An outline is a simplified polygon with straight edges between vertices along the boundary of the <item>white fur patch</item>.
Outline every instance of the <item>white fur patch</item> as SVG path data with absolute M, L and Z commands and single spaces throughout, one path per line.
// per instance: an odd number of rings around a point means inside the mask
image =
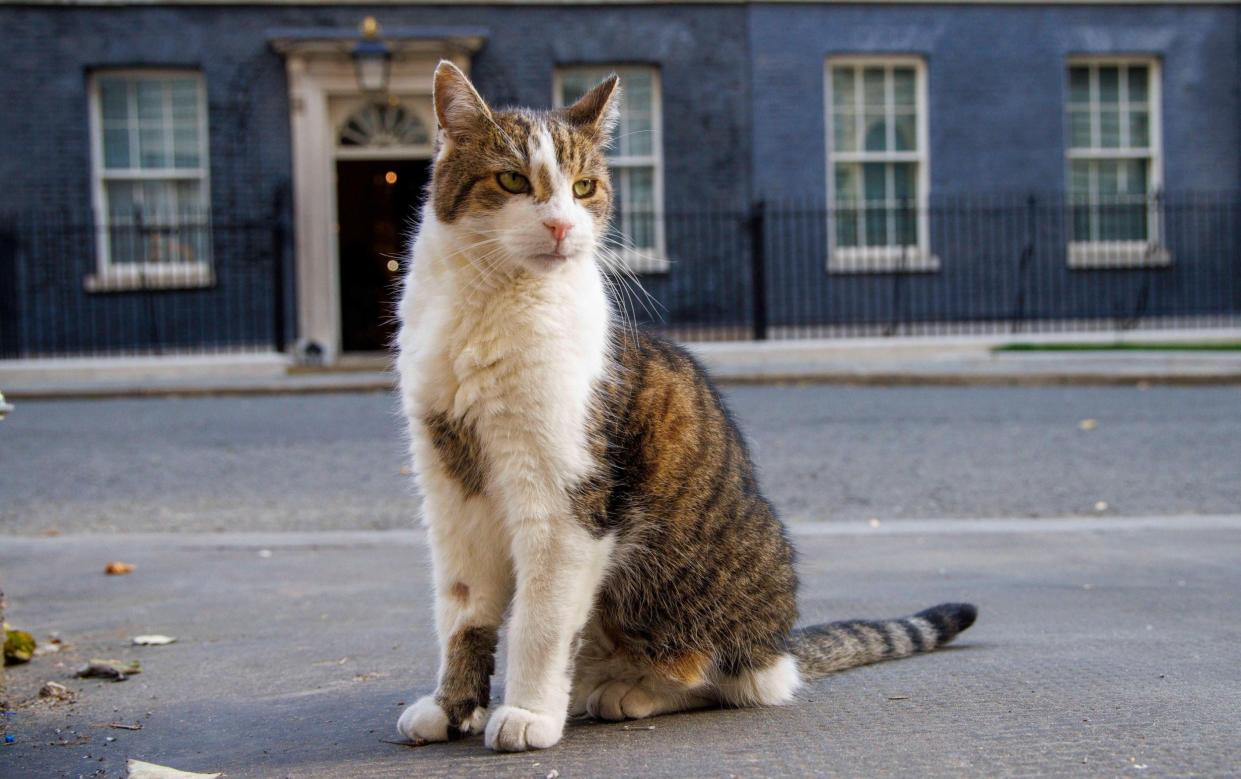
M 786 654 L 782 656 L 767 668 L 755 671 L 747 671 L 735 677 L 723 677 L 718 684 L 722 699 L 729 704 L 739 706 L 766 705 L 781 705 L 791 701 L 803 682 L 794 656 Z

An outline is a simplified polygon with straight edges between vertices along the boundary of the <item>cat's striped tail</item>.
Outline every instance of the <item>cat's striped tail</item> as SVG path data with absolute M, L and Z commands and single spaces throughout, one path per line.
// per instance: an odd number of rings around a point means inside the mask
M 808 679 L 867 664 L 933 650 L 946 644 L 974 623 L 977 615 L 976 606 L 964 603 L 944 603 L 919 612 L 907 618 L 874 621 L 850 620 L 804 627 L 795 629 L 790 636 L 790 649 L 797 659 L 802 676 Z

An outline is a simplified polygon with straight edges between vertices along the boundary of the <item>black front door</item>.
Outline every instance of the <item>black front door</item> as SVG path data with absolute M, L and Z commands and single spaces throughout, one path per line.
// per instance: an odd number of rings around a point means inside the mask
M 430 162 L 425 160 L 337 161 L 337 184 L 340 303 L 341 307 L 342 347 L 343 351 L 379 351 L 387 349 L 395 332 L 395 305 L 418 204 L 429 173 Z

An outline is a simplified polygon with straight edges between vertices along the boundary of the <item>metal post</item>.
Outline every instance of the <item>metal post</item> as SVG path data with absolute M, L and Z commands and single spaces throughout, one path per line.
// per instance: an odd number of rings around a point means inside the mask
M 751 250 L 753 329 L 753 339 L 758 340 L 766 340 L 768 336 L 768 325 L 765 262 L 765 237 L 766 203 L 760 200 L 752 205 L 749 223 Z

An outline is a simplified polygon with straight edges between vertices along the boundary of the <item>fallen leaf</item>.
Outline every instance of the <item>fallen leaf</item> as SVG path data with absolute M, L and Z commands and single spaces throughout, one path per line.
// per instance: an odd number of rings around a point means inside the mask
M 122 575 L 131 573 L 136 567 L 132 564 L 120 561 L 111 561 L 105 567 L 105 573 L 108 575 Z
M 78 669 L 76 675 L 81 678 L 94 677 L 111 679 L 115 681 L 123 681 L 130 675 L 139 674 L 141 670 L 139 661 L 131 661 L 127 663 L 118 660 L 102 659 L 91 659 L 88 664 Z
M 140 635 L 133 637 L 132 641 L 134 645 L 154 646 L 170 644 L 176 642 L 177 638 L 164 635 L 154 634 L 148 635 Z
M 50 698 L 55 700 L 70 701 L 74 699 L 74 693 L 61 683 L 50 681 L 43 685 L 38 694 L 40 698 Z
M 129 759 L 127 763 L 127 779 L 215 779 L 221 776 L 221 773 L 195 773 L 133 759 Z
M 1091 431 L 1096 429 L 1098 425 L 1097 420 L 1088 418 L 1080 421 L 1078 425 L 1079 429 L 1083 431 Z
M 409 741 L 395 741 L 384 739 L 379 739 L 380 742 L 404 747 L 415 748 L 426 746 L 429 743 L 426 739 L 416 738 Z
M 28 662 L 34 656 L 37 646 L 34 636 L 28 632 L 11 628 L 5 623 L 4 656 L 4 665 L 13 665 Z

